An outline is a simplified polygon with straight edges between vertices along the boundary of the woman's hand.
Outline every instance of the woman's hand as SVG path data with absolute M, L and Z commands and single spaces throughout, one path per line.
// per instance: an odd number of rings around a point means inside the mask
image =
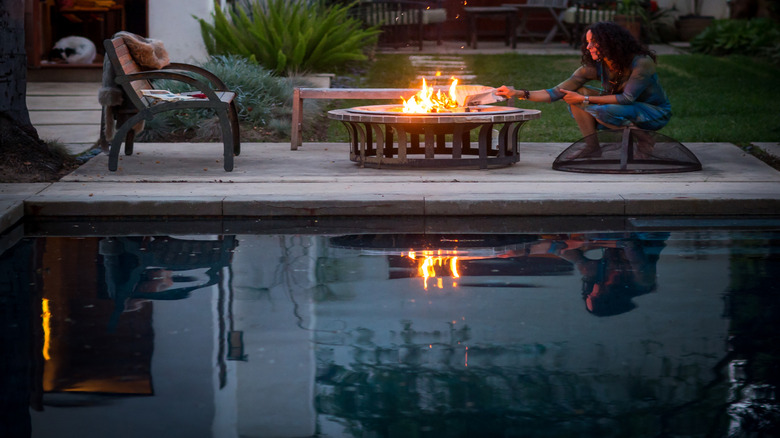
M 496 90 L 495 94 L 499 96 L 503 96 L 509 99 L 515 96 L 516 91 L 513 87 L 504 85 L 500 86 Z
M 571 91 L 560 88 L 559 90 L 564 93 L 563 100 L 568 104 L 579 104 L 585 101 L 585 97 L 582 95 L 574 91 Z

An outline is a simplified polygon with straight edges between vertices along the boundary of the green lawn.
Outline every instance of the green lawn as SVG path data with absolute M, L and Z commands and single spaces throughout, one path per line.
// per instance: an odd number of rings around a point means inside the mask
M 665 55 L 658 58 L 658 75 L 671 101 L 674 114 L 669 124 L 659 132 L 685 142 L 728 142 L 743 145 L 753 142 L 780 142 L 780 88 L 777 83 L 780 78 L 780 66 L 742 56 L 716 57 L 704 55 Z M 540 89 L 552 87 L 567 78 L 579 65 L 579 56 L 503 55 L 464 55 L 465 60 L 477 77 L 474 83 L 491 86 L 512 85 L 517 88 Z M 528 142 L 572 142 L 581 137 L 563 102 L 549 103 L 536 103 L 521 101 L 516 106 L 542 110 L 542 118 L 525 124 L 519 141 Z M 405 55 L 393 55 L 381 54 L 369 67 L 367 72 L 354 80 L 353 87 L 418 87 L 416 73 Z M 330 123 L 327 136 L 329 141 L 344 141 L 347 133 L 340 124 Z M 342 101 L 329 103 L 329 108 L 349 107 L 373 102 Z

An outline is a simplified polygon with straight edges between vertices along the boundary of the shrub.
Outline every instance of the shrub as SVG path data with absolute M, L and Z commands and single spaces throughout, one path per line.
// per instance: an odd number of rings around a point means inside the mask
M 290 76 L 314 72 L 336 71 L 348 62 L 368 59 L 364 50 L 375 45 L 380 31 L 375 28 L 364 29 L 361 22 L 348 14 L 350 5 L 326 5 L 320 0 L 270 0 L 264 1 L 252 0 L 232 6 L 227 15 L 219 8 L 212 14 L 213 24 L 207 23 L 204 19 L 195 17 L 200 23 L 202 34 L 208 53 L 212 55 L 240 55 L 255 61 L 277 74 Z
M 300 86 L 296 79 L 278 77 L 263 67 L 245 58 L 234 55 L 227 56 L 214 56 L 202 66 L 223 80 L 228 89 L 236 93 L 235 100 L 242 128 L 242 137 L 252 139 L 276 140 L 282 137 L 289 137 L 292 108 L 291 98 L 294 86 Z M 141 139 L 147 141 L 159 141 L 168 139 L 172 134 L 178 139 L 205 141 L 219 140 L 220 130 L 213 110 L 204 109 L 161 113 L 148 123 Z M 157 87 L 177 93 L 192 91 L 187 84 L 176 81 L 162 80 L 154 82 Z M 310 104 L 305 110 L 316 111 L 316 104 Z M 256 131 L 253 137 L 247 129 Z
M 691 41 L 691 49 L 696 52 L 721 56 L 731 54 L 738 54 L 754 56 L 777 57 L 780 49 L 780 24 L 768 18 L 760 18 L 751 20 L 737 19 L 728 19 L 716 20 L 700 34 Z

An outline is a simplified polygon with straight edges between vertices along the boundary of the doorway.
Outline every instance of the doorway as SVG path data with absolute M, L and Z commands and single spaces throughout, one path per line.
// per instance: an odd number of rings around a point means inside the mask
M 28 69 L 54 69 L 59 72 L 70 69 L 102 69 L 104 49 L 103 40 L 109 38 L 117 32 L 124 30 L 144 36 L 148 36 L 148 0 L 25 0 L 25 32 Z M 89 56 L 78 59 L 71 58 L 73 62 L 69 63 L 64 59 L 51 52 L 54 45 L 63 38 L 72 36 L 85 38 L 94 44 L 95 57 L 88 62 Z

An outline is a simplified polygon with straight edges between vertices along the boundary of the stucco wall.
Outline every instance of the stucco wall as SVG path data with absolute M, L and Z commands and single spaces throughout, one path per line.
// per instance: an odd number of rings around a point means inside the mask
M 193 62 L 206 60 L 208 56 L 201 37 L 199 24 L 193 17 L 209 18 L 213 10 L 214 0 L 149 0 L 149 37 L 163 41 L 172 62 Z

